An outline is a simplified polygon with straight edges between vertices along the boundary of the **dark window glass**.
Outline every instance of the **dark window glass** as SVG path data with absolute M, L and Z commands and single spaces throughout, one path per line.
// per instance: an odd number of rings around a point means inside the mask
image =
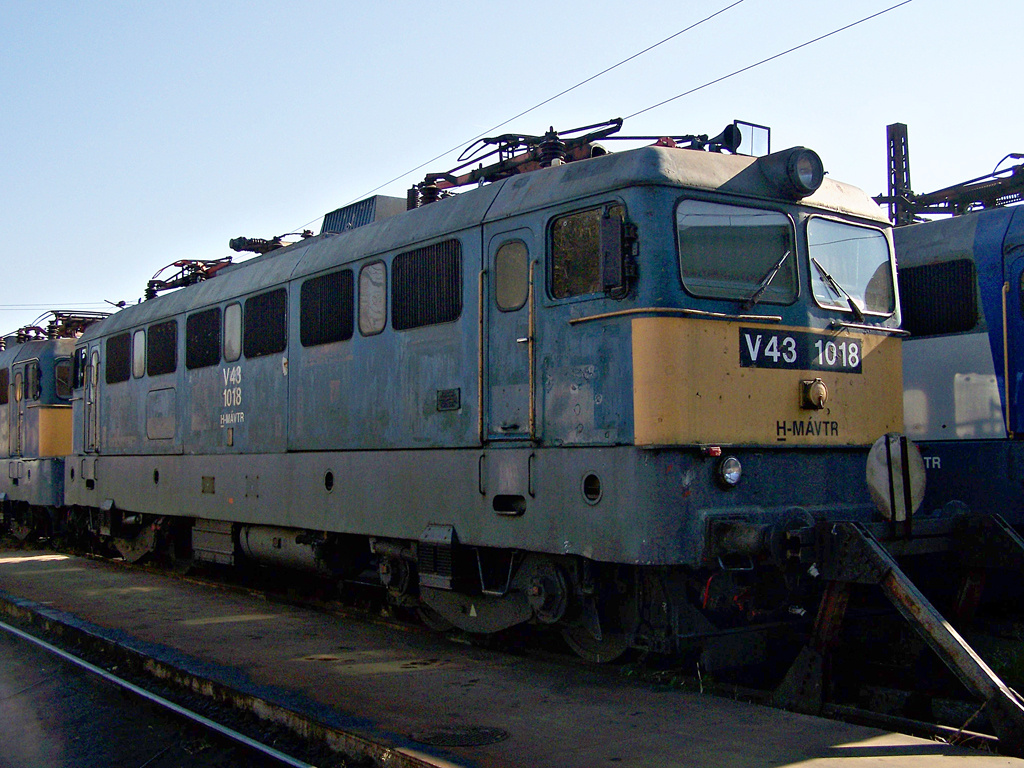
M 221 311 L 218 307 L 189 315 L 186 321 L 186 369 L 195 369 L 220 364 Z
M 106 342 L 106 356 L 105 379 L 107 385 L 126 381 L 130 378 L 131 370 L 131 335 L 126 332 L 109 338 Z
M 26 367 L 26 399 L 37 400 L 41 397 L 41 371 L 39 361 L 30 362 Z
M 68 358 L 63 358 L 56 361 L 54 368 L 55 382 L 55 393 L 58 398 L 66 400 L 70 399 L 72 395 L 72 361 Z
M 74 358 L 74 386 L 76 389 L 84 386 L 87 366 L 87 349 L 83 347 L 76 350 Z
M 395 256 L 392 268 L 392 327 L 397 330 L 406 330 L 429 325 L 455 321 L 461 313 L 462 307 L 461 244 L 457 239 L 444 242 Z
M 287 295 L 285 289 L 280 289 L 251 297 L 244 302 L 243 333 L 243 352 L 246 358 L 250 358 L 279 353 L 286 349 L 286 313 Z
M 914 336 L 922 336 L 960 333 L 972 330 L 978 323 L 978 311 L 975 266 L 971 260 L 961 259 L 947 262 L 898 269 L 898 277 L 900 294 L 902 327 Z
M 682 280 L 689 293 L 700 297 L 782 304 L 792 303 L 798 295 L 797 273 L 792 222 L 787 216 L 779 212 L 697 200 L 681 200 L 676 210 L 677 239 Z
M 354 319 L 353 321 L 354 277 L 352 270 L 344 270 L 306 280 L 302 285 L 300 297 L 300 338 L 302 346 L 306 347 L 350 339 L 353 335 Z
M 552 223 L 551 236 L 551 293 L 554 298 L 563 298 L 601 292 L 602 288 L 600 241 L 601 218 L 606 214 L 606 208 L 597 208 L 556 218 Z M 607 214 L 623 220 L 625 211 L 619 204 L 607 207 Z
M 10 372 L 8 368 L 0 369 L 0 405 L 5 405 L 9 403 L 10 377 Z
M 176 372 L 177 332 L 177 322 L 173 320 L 149 326 L 147 338 L 147 372 L 149 376 L 153 376 Z

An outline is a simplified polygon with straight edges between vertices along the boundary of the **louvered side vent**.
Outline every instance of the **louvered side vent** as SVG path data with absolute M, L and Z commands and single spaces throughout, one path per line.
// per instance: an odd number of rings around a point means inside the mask
M 452 526 L 431 525 L 427 527 L 420 539 L 417 550 L 417 567 L 421 586 L 443 589 L 451 589 L 454 577 L 454 550 L 457 545 L 457 537 Z
M 902 327 L 914 336 L 945 335 L 971 331 L 978 325 L 978 309 L 976 274 L 974 262 L 964 259 L 899 269 L 899 281 Z
M 406 199 L 377 195 L 338 209 L 325 215 L 322 226 L 321 234 L 332 233 L 341 233 L 377 221 L 397 215 L 406 211 Z
M 461 242 L 453 239 L 400 254 L 392 262 L 392 325 L 395 330 L 408 330 L 429 325 L 455 321 L 462 313 L 462 279 Z

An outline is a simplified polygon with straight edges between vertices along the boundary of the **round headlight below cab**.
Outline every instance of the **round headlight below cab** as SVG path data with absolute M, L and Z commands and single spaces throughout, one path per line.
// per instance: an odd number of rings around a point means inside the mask
M 742 466 L 739 460 L 732 456 L 727 456 L 720 459 L 716 468 L 716 481 L 724 488 L 729 489 L 737 486 L 742 476 Z

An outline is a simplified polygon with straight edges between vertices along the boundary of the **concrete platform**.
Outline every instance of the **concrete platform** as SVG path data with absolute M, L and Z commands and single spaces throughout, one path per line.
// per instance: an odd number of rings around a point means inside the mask
M 852 766 L 1022 766 L 1024 760 L 988 755 L 904 735 L 775 710 L 711 696 L 648 688 L 599 669 L 573 668 L 453 644 L 443 639 L 355 620 L 346 621 L 262 600 L 258 597 L 84 559 L 36 552 L 0 550 L 0 613 L 30 612 L 62 625 L 88 631 L 192 673 L 316 717 L 357 737 L 438 766 L 593 768 L 599 766 L 718 768 L 757 766 L 845 767 Z M 455 741 L 492 741 L 475 746 L 442 746 L 446 733 Z

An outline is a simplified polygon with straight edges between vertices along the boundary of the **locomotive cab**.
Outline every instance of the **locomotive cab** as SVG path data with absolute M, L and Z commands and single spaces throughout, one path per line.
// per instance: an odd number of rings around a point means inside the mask
M 62 507 L 64 459 L 71 451 L 71 356 L 74 341 L 18 341 L 17 336 L 10 336 L 5 349 L 0 352 L 0 455 L 5 470 L 0 474 L 0 498 L 6 523 L 22 539 L 41 523 L 37 532 L 44 535 L 50 530 L 43 509 Z

